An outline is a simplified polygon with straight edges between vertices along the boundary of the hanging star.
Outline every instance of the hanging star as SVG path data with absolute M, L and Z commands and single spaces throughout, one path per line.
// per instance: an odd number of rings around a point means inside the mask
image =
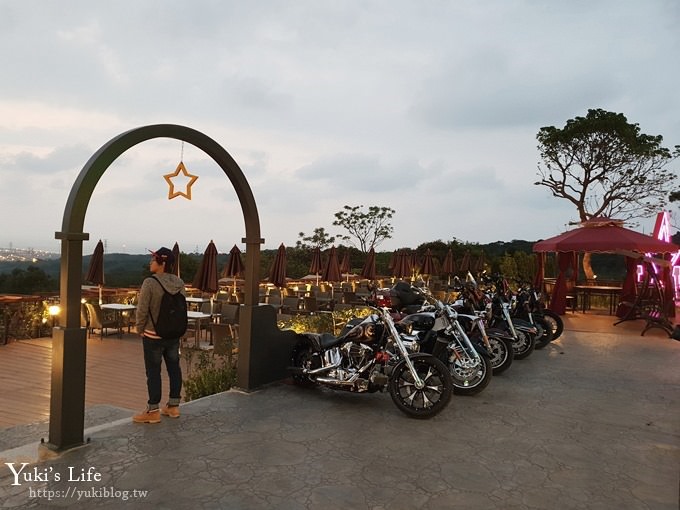
M 174 173 L 168 174 L 163 176 L 169 186 L 168 199 L 173 199 L 181 195 L 191 201 L 191 187 L 198 178 L 198 176 L 190 174 L 187 170 L 182 161 L 180 161 Z M 175 191 L 175 186 L 171 179 L 179 176 L 180 172 L 185 177 L 189 179 L 186 185 L 186 191 Z

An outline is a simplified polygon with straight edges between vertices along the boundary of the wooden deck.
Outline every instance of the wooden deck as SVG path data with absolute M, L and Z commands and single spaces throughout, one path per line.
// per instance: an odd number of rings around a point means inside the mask
M 2 410 L 0 414 L 0 428 L 49 420 L 49 411 L 52 345 L 51 338 L 15 341 L 0 347 L 0 403 Z M 129 409 L 131 413 L 143 409 L 147 402 L 146 380 L 141 339 L 134 335 L 125 335 L 121 340 L 112 335 L 101 340 L 98 336 L 87 340 L 86 389 L 86 407 L 103 404 Z M 164 398 L 167 397 L 167 375 L 163 369 Z

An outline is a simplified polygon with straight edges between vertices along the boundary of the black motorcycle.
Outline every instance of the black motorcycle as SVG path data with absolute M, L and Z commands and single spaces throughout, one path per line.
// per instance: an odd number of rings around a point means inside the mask
M 417 347 L 418 351 L 432 354 L 449 366 L 452 376 L 455 394 L 466 395 L 474 395 L 482 391 L 490 382 L 493 371 L 489 353 L 481 342 L 472 342 L 458 320 L 458 313 L 450 306 L 430 295 L 427 289 L 419 289 L 414 287 L 412 291 L 421 295 L 426 302 L 417 313 L 407 315 L 398 323 L 417 340 L 412 349 Z M 477 317 L 467 317 L 475 322 L 482 319 Z
M 432 355 L 423 353 L 409 353 L 388 310 L 370 306 L 373 313 L 351 328 L 347 328 L 339 338 L 329 334 L 304 333 L 299 335 L 299 340 L 292 352 L 290 370 L 295 383 L 301 385 L 320 385 L 334 389 L 362 393 L 388 390 L 395 405 L 408 416 L 418 418 L 429 418 L 441 412 L 449 402 L 454 387 L 450 372 L 445 364 Z

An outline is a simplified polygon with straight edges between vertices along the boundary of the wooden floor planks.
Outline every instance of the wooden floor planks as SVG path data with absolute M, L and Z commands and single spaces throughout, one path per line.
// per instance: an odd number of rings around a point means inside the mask
M 0 348 L 0 428 L 46 420 L 49 418 L 51 366 L 52 352 L 50 338 L 12 342 Z M 132 412 L 143 409 L 147 402 L 146 381 L 141 340 L 134 335 L 124 335 L 123 339 L 107 336 L 103 341 L 97 337 L 87 340 L 86 382 L 85 407 L 104 404 L 128 409 Z M 167 377 L 163 374 L 164 397 L 167 397 Z

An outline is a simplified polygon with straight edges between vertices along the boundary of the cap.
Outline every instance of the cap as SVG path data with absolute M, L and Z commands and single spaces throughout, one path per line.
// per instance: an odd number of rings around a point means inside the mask
M 172 252 L 173 251 L 166 247 L 162 247 L 155 251 L 149 250 L 154 257 L 164 262 L 169 266 L 174 265 L 174 256 Z

